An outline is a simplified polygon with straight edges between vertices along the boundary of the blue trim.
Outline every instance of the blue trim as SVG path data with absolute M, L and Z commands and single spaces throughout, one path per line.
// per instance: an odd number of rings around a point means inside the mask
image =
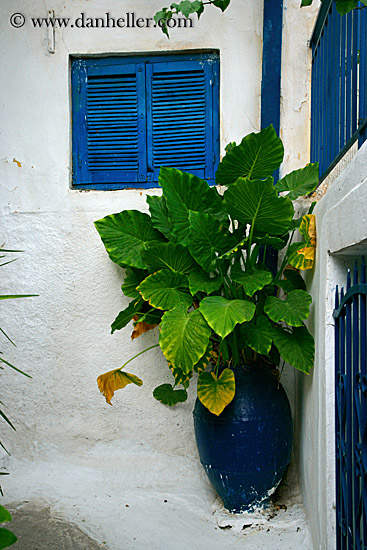
M 262 70 L 261 99 L 261 128 L 265 128 L 272 123 L 278 136 L 280 132 L 280 110 L 281 88 L 281 66 L 282 44 L 283 1 L 284 0 L 264 0 L 263 31 L 263 47 Z M 277 251 L 268 246 L 266 257 L 266 262 L 274 275 L 277 271 L 277 260 L 278 256 Z M 274 184 L 279 180 L 279 169 L 274 174 Z
M 264 0 L 263 39 L 262 75 L 261 96 L 261 127 L 264 128 L 272 124 L 279 136 L 280 126 L 280 102 L 281 80 L 282 29 L 283 11 L 283 0 Z

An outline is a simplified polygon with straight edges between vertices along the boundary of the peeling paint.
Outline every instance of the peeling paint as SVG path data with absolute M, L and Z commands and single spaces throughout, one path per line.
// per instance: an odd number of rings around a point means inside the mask
M 21 169 L 22 165 L 21 162 L 17 160 L 14 158 L 13 159 L 13 163 L 16 163 L 18 167 L 20 167 Z

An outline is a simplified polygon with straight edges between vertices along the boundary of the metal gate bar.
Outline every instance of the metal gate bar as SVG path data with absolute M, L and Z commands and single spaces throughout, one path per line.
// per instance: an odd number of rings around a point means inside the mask
M 367 336 L 366 317 L 367 313 L 366 304 L 367 287 L 366 280 L 366 265 L 363 257 L 360 269 L 360 283 L 358 264 L 354 263 L 353 282 L 348 270 L 346 293 L 336 287 L 334 316 L 335 320 L 335 394 L 336 456 L 336 504 L 337 550 L 367 550 L 367 359 L 366 352 Z

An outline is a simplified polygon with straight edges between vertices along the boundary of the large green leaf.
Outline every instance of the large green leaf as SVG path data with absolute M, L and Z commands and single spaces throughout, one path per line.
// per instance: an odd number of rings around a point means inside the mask
M 273 338 L 272 331 L 272 327 L 268 319 L 263 314 L 249 323 L 243 323 L 241 326 L 241 335 L 243 338 L 245 344 L 256 352 L 263 355 L 268 355 L 271 348 Z
M 295 170 L 278 181 L 274 187 L 279 192 L 289 191 L 287 195 L 291 200 L 294 200 L 301 196 L 311 193 L 317 185 L 319 180 L 319 163 L 315 163 L 313 164 L 309 164 L 305 167 L 301 169 Z
M 218 290 L 221 286 L 223 281 L 222 281 L 221 277 L 212 277 L 207 273 L 202 270 L 190 273 L 188 277 L 189 279 L 189 286 L 191 294 L 194 295 L 198 292 L 205 292 L 206 294 L 210 294 Z
M 156 388 L 153 392 L 154 398 L 164 404 L 169 406 L 173 406 L 179 403 L 185 402 L 187 399 L 187 393 L 185 389 L 178 390 L 173 388 L 171 384 L 162 384 Z
M 226 8 L 227 8 L 230 3 L 230 0 L 214 0 L 213 3 L 213 5 L 221 9 L 222 12 L 224 12 Z
M 12 545 L 18 540 L 16 536 L 10 531 L 4 528 L 0 528 L 0 550 L 1 550 L 8 547 Z
M 164 310 L 169 310 L 179 303 L 181 303 L 188 307 L 192 304 L 192 297 L 189 292 L 188 287 L 188 282 L 187 278 L 184 274 L 175 272 L 167 269 L 163 269 L 147 277 L 137 288 L 140 293 L 149 304 L 156 308 Z
M 280 280 L 278 279 L 274 281 L 274 284 L 282 288 L 285 292 L 289 292 L 297 289 L 306 290 L 306 286 L 304 280 L 298 272 L 294 270 L 290 269 L 286 269 L 283 273 L 284 278 Z
M 150 243 L 164 241 L 164 237 L 152 225 L 150 216 L 137 210 L 127 210 L 117 214 L 109 215 L 102 219 L 95 222 L 96 228 L 112 261 L 123 267 L 128 267 L 145 268 L 141 255 L 141 251 Z
M 219 416 L 224 409 L 233 399 L 235 395 L 235 379 L 233 371 L 227 368 L 221 374 L 218 379 L 214 372 L 204 372 L 200 374 L 198 381 L 197 392 L 200 402 L 212 413 Z
M 240 177 L 247 177 L 251 179 L 261 179 L 270 176 L 280 165 L 283 159 L 284 153 L 282 142 L 277 136 L 272 124 L 258 133 L 252 133 L 243 138 L 242 142 L 237 146 L 232 147 L 230 151 L 226 153 L 219 165 L 216 174 L 216 184 L 229 186 L 228 185 L 232 184 Z
M 193 211 L 210 213 L 222 221 L 228 219 L 228 215 L 225 212 L 220 198 L 215 189 L 211 189 L 205 181 L 193 175 L 171 168 L 161 167 L 159 177 L 159 183 L 162 187 L 169 214 L 169 218 L 173 227 L 173 231 L 179 243 L 183 244 L 187 244 L 189 231 L 189 212 Z
M 169 269 L 176 272 L 187 274 L 194 270 L 198 270 L 198 266 L 192 257 L 187 247 L 174 243 L 169 242 L 167 243 L 161 243 L 150 246 L 144 251 L 142 253 L 142 257 L 144 262 L 153 272 L 161 269 Z
M 204 354 L 207 348 L 211 331 L 208 325 L 198 309 L 188 314 L 186 306 L 180 304 L 170 311 L 167 311 L 164 315 L 161 322 L 161 330 L 159 340 L 160 347 L 168 362 L 174 366 L 181 368 L 184 373 L 190 372 L 195 364 L 199 361 Z
M 264 310 L 271 320 L 275 322 L 285 322 L 291 326 L 298 327 L 303 325 L 303 321 L 309 316 L 309 309 L 312 299 L 308 293 L 303 290 L 293 290 L 286 296 L 285 300 L 280 299 L 273 296 L 268 296 L 265 302 Z
M 273 186 L 273 178 L 269 177 L 265 180 L 252 180 L 241 178 L 227 189 L 224 194 L 224 201 L 231 216 L 244 224 L 250 224 L 254 227 L 254 231 L 268 233 L 271 235 L 282 235 L 287 232 L 294 214 L 292 202 L 286 197 L 279 197 Z
M 172 231 L 172 226 L 169 217 L 165 199 L 163 196 L 148 195 L 146 198 L 151 216 L 152 225 L 170 241 L 174 241 L 174 237 Z
M 202 314 L 210 326 L 220 337 L 224 338 L 233 331 L 234 328 L 237 323 L 241 323 L 252 320 L 255 310 L 255 304 L 245 300 L 227 300 L 226 298 L 219 296 L 205 297 L 200 304 L 199 310 Z
M 270 246 L 276 250 L 282 250 L 286 245 L 290 234 L 287 233 L 278 237 L 272 236 L 268 234 L 261 233 L 253 234 L 253 242 L 265 246 Z
M 252 271 L 243 271 L 238 263 L 235 263 L 231 269 L 231 279 L 239 283 L 243 286 L 245 292 L 248 296 L 252 297 L 255 292 L 262 289 L 266 285 L 271 283 L 272 279 L 272 275 L 270 271 L 261 269 L 255 269 Z
M 337 0 L 336 3 L 336 8 L 339 14 L 341 15 L 345 15 L 358 6 L 358 0 Z M 362 1 L 364 4 L 363 0 Z
M 113 334 L 115 330 L 119 330 L 125 327 L 141 309 L 143 304 L 143 301 L 140 296 L 130 303 L 127 308 L 120 312 L 114 321 L 111 326 L 111 334 Z
M 307 327 L 303 326 L 298 328 L 294 328 L 291 333 L 281 328 L 273 327 L 273 340 L 275 345 L 278 349 L 283 359 L 292 366 L 299 370 L 308 374 L 314 363 L 314 341 L 312 335 L 308 332 Z
M 7 509 L 0 505 L 0 523 L 7 522 L 11 521 L 12 517 L 10 513 Z
M 123 283 L 121 289 L 125 296 L 129 297 L 134 298 L 140 297 L 140 295 L 136 288 L 149 274 L 147 270 L 145 270 L 134 268 L 127 268 L 125 278 Z
M 217 254 L 219 255 L 233 248 L 236 244 L 232 233 L 225 229 L 219 224 L 217 219 L 211 215 L 203 212 L 190 211 L 189 216 L 189 232 L 188 245 L 192 255 L 200 266 L 208 272 L 213 271 L 217 258 Z

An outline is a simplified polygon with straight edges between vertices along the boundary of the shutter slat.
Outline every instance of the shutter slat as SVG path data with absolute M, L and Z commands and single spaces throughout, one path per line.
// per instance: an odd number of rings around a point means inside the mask
M 88 171 L 122 170 L 138 170 L 138 100 L 136 76 L 130 74 L 126 75 L 103 75 L 89 76 L 87 83 L 87 139 L 88 145 L 87 159 Z
M 198 69 L 198 64 L 190 71 L 181 69 L 187 67 L 187 62 L 183 65 L 178 62 L 175 69 L 170 63 L 170 71 L 163 72 L 165 67 L 154 66 L 152 71 L 151 98 L 152 152 L 153 170 L 158 170 L 160 166 L 169 166 L 187 170 L 194 169 L 204 171 L 206 162 L 206 109 L 207 99 L 206 80 L 203 67 Z

